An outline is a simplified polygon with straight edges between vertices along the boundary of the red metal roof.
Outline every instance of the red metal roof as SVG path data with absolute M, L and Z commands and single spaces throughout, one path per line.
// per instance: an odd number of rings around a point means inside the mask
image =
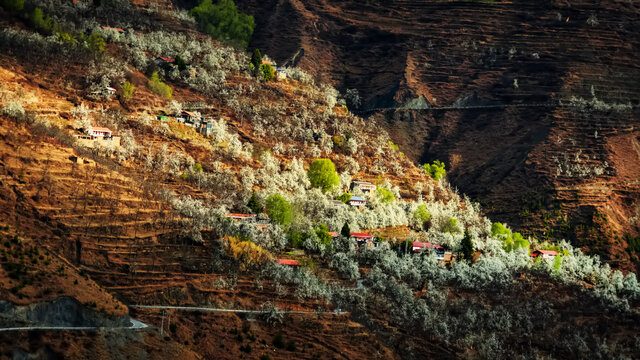
M 175 60 L 174 58 L 160 57 L 159 58 L 167 62 L 174 62 Z
M 119 32 L 124 32 L 124 30 L 120 28 L 111 27 L 107 26 L 101 26 L 102 29 L 108 29 L 115 30 Z
M 372 238 L 374 237 L 370 235 L 365 233 L 351 233 L 351 237 L 360 238 Z
M 253 214 L 249 214 L 233 213 L 229 213 L 228 212 L 227 217 L 234 217 L 247 218 L 254 217 L 257 215 Z
M 333 237 L 337 237 L 340 236 L 338 233 L 334 232 L 329 232 L 327 233 Z
M 413 243 L 413 247 L 416 248 L 426 248 L 445 249 L 440 245 L 427 242 L 422 242 L 414 241 Z
M 553 256 L 560 254 L 556 251 L 552 250 L 537 250 L 532 253 L 534 254 L 539 253 L 537 254 L 551 255 L 555 255 Z
M 298 260 L 288 259 L 278 259 L 278 264 L 282 265 L 291 266 L 301 266 L 300 262 Z
M 112 131 L 108 128 L 104 127 L 93 127 L 92 126 L 91 131 L 109 132 L 111 132 Z

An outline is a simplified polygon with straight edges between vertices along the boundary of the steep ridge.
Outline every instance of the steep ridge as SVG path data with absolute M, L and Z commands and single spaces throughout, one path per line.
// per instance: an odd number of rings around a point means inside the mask
M 363 100 L 362 112 L 385 121 L 391 137 L 418 164 L 440 158 L 447 164 L 450 183 L 483 204 L 488 214 L 541 238 L 569 238 L 621 266 L 632 267 L 638 255 L 625 252 L 624 235 L 638 236 L 638 222 L 629 221 L 640 207 L 639 154 L 631 149 L 640 137 L 638 108 L 640 71 L 636 59 L 640 45 L 637 4 L 626 2 L 546 2 L 514 1 L 510 2 L 336 1 L 245 1 L 238 1 L 239 6 L 255 15 L 258 26 L 252 45 L 264 49 L 281 64 L 295 57 L 299 65 L 341 89 L 358 89 Z M 421 97 L 428 107 L 473 106 L 467 110 L 393 110 Z M 593 219 L 605 214 L 606 227 Z M 511 107 L 520 104 L 549 105 L 538 107 Z M 483 110 L 484 105 L 500 106 Z M 576 106 L 556 106 L 559 102 Z M 378 111 L 368 109 L 392 108 Z

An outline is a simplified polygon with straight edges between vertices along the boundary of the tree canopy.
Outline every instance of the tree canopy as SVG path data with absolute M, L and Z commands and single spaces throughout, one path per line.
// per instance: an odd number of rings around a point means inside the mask
M 424 164 L 423 166 L 424 170 L 428 173 L 431 178 L 437 181 L 446 176 L 445 164 L 439 160 L 435 160 L 432 164 Z
M 339 177 L 335 170 L 335 166 L 333 162 L 329 159 L 315 159 L 312 163 L 308 171 L 308 175 L 310 182 L 312 186 L 320 188 L 325 192 L 331 190 L 335 186 L 339 185 Z
M 267 214 L 271 220 L 278 224 L 282 226 L 287 226 L 291 224 L 293 216 L 291 205 L 282 195 L 277 194 L 273 194 L 267 198 L 266 203 L 266 210 Z
M 191 9 L 191 14 L 195 17 L 203 31 L 207 33 L 218 40 L 246 47 L 253 33 L 255 26 L 255 22 L 252 16 L 239 12 L 233 0 L 220 0 L 214 5 L 211 0 L 200 0 L 199 5 Z

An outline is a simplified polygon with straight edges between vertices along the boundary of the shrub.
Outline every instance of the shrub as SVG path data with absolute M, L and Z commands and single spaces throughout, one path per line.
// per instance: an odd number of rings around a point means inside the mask
M 152 75 L 148 83 L 149 89 L 156 94 L 161 96 L 167 99 L 171 99 L 172 95 L 172 91 L 171 87 L 161 81 L 159 77 L 157 70 Z
M 431 178 L 437 181 L 442 178 L 446 176 L 445 164 L 437 160 L 436 160 L 431 164 L 424 164 L 423 166 L 424 170 L 428 173 Z
M 348 193 L 344 193 L 337 198 L 337 199 L 346 204 L 348 204 L 350 199 L 351 199 L 352 195 L 353 194 Z
M 308 175 L 310 182 L 313 187 L 317 187 L 322 189 L 322 191 L 326 192 L 330 190 L 335 186 L 339 185 L 339 176 L 336 172 L 334 163 L 329 159 L 315 159 L 312 163 L 308 171 Z
M 273 194 L 267 198 L 266 203 L 266 211 L 270 219 L 274 222 L 282 226 L 287 226 L 291 224 L 293 217 L 291 205 L 284 197 L 278 194 Z
M 173 324 L 170 324 L 169 328 L 172 333 L 175 333 L 177 330 L 177 325 L 175 323 L 171 323 Z
M 97 33 L 93 33 L 88 37 L 87 42 L 87 47 L 93 52 L 97 54 L 104 52 L 106 45 L 106 43 L 104 39 L 101 35 Z
M 246 47 L 253 33 L 255 26 L 255 22 L 253 17 L 239 12 L 233 0 L 220 0 L 217 4 L 213 5 L 212 0 L 200 0 L 199 5 L 193 8 L 190 12 L 197 20 L 202 30 L 218 40 L 240 45 Z
M 512 251 L 519 248 L 523 248 L 528 249 L 530 245 L 528 241 L 522 237 L 521 233 L 513 233 L 501 223 L 496 222 L 492 224 L 491 230 L 491 234 L 493 237 L 503 241 L 503 248 L 507 251 Z
M 135 86 L 129 82 L 125 81 L 122 86 L 121 91 L 121 96 L 124 103 L 129 102 L 133 96 L 133 94 L 135 90 Z
M 262 64 L 260 68 L 261 70 L 261 74 L 265 81 L 269 81 L 275 78 L 275 68 L 267 64 Z

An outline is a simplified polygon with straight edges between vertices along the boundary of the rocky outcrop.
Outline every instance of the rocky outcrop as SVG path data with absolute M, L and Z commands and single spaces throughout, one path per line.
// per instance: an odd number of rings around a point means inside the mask
M 90 309 L 71 297 L 62 297 L 50 302 L 35 303 L 27 306 L 16 306 L 8 302 L 0 301 L 0 321 L 3 327 L 24 326 L 34 325 L 43 326 L 66 327 L 127 327 L 131 325 L 130 316 L 113 316 Z

